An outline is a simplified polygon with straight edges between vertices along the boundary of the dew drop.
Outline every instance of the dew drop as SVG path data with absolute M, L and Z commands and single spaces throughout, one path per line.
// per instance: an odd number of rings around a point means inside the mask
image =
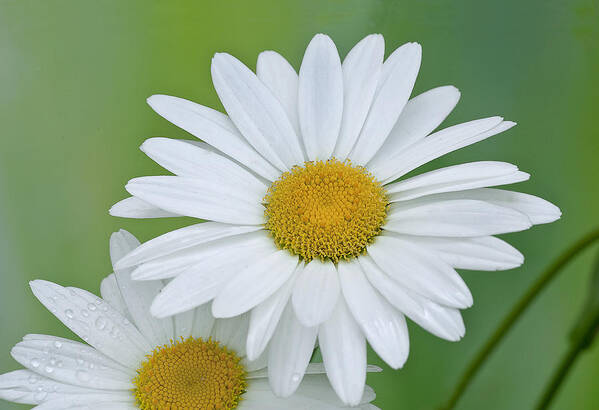
M 62 342 L 58 341 L 56 341 L 55 340 L 54 345 L 57 349 L 60 349 L 62 346 Z
M 46 372 L 49 373 L 53 373 L 54 369 L 54 368 L 50 366 L 46 366 L 45 369 Z
M 98 330 L 102 330 L 105 329 L 106 325 L 106 319 L 100 316 L 100 317 L 97 318 L 95 322 L 95 326 Z
M 97 308 L 95 304 L 91 303 L 88 304 L 88 309 L 91 311 L 95 311 Z
M 83 309 L 82 311 L 81 309 L 81 315 L 84 317 L 89 317 L 89 312 L 87 310 Z
M 31 384 L 35 384 L 40 381 L 40 377 L 34 374 L 29 377 L 29 381 Z
M 294 373 L 292 376 L 292 381 L 294 382 L 298 382 L 300 380 L 301 376 L 299 373 Z
M 40 360 L 36 358 L 35 358 L 31 360 L 30 363 L 32 367 L 37 368 L 40 366 Z
M 67 309 L 66 311 L 65 309 L 65 315 L 70 319 L 74 318 L 74 313 L 71 309 Z

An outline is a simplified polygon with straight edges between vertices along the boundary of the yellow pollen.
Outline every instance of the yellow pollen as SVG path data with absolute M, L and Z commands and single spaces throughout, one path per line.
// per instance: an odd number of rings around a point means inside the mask
M 155 349 L 142 364 L 138 371 L 138 375 L 133 381 L 136 387 L 134 391 L 138 407 L 145 410 L 169 409 L 173 410 L 194 409 L 232 409 L 237 407 L 246 388 L 246 373 L 237 355 L 217 342 L 210 340 L 206 341 L 190 337 Z
M 307 162 L 302 166 L 296 166 L 284 174 L 270 186 L 264 200 L 266 221 L 266 228 L 271 232 L 278 247 L 286 249 L 308 261 L 316 258 L 327 259 L 337 262 L 341 259 L 350 259 L 363 253 L 366 247 L 380 231 L 385 219 L 388 202 L 384 188 L 364 167 L 351 165 L 349 161 L 341 162 L 334 158 L 325 161 Z

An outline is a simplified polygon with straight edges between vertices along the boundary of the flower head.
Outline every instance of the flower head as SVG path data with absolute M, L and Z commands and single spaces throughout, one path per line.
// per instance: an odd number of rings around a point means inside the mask
M 429 161 L 502 132 L 516 125 L 495 115 L 435 131 L 457 103 L 461 93 L 453 86 L 438 87 L 410 99 L 421 61 L 421 45 L 411 42 L 396 49 L 384 62 L 384 37 L 372 34 L 358 43 L 341 62 L 334 42 L 322 33 L 311 39 L 298 73 L 280 54 L 270 51 L 259 54 L 256 74 L 230 54 L 218 53 L 212 60 L 212 82 L 228 115 L 180 98 L 161 95 L 152 96 L 147 101 L 157 113 L 205 142 L 151 138 L 140 147 L 146 154 L 175 175 L 135 178 L 125 186 L 132 196 L 112 206 L 112 215 L 136 218 L 149 218 L 184 215 L 209 220 L 154 238 L 120 260 L 117 269 L 134 268 L 134 280 L 172 279 L 150 307 L 156 317 L 165 317 L 202 306 L 221 319 L 249 313 L 250 317 L 246 351 L 251 360 L 260 356 L 267 347 L 271 387 L 277 395 L 288 396 L 299 386 L 317 338 L 330 382 L 342 400 L 353 405 L 360 401 L 366 370 L 366 341 L 392 368 L 402 367 L 408 356 L 409 344 L 406 316 L 430 332 L 447 340 L 459 340 L 466 331 L 459 311 L 472 305 L 472 294 L 455 269 L 500 270 L 522 265 L 523 257 L 516 249 L 492 235 L 525 230 L 536 224 L 554 221 L 560 216 L 559 208 L 535 196 L 488 187 L 526 181 L 530 176 L 505 162 L 481 161 L 447 167 L 408 178 L 403 176 Z
M 65 288 L 54 283 L 38 280 L 31 282 L 31 289 L 40 302 L 86 343 L 45 335 L 29 334 L 11 350 L 11 354 L 25 369 L 0 375 L 0 399 L 48 408 L 68 408 L 171 409 L 254 409 L 275 408 L 298 409 L 334 409 L 347 407 L 339 401 L 325 378 L 323 365 L 315 362 L 309 365 L 309 375 L 296 394 L 288 399 L 277 398 L 268 390 L 266 362 L 267 353 L 254 361 L 249 361 L 245 349 L 249 314 L 230 319 L 215 319 L 206 306 L 164 319 L 153 318 L 149 313 L 149 305 L 163 286 L 157 282 L 137 282 L 130 280 L 130 270 L 119 270 L 102 281 L 101 298 L 79 288 Z M 127 232 L 121 231 L 111 237 L 111 252 L 114 262 L 140 244 Z M 367 408 L 377 408 L 367 403 L 374 399 L 374 392 L 368 388 L 360 402 Z

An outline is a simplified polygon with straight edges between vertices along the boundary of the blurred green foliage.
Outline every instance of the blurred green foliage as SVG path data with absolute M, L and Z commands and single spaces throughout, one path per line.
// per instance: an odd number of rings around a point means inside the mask
M 144 101 L 150 94 L 165 93 L 190 99 L 209 106 L 220 107 L 210 79 L 210 58 L 217 51 L 231 52 L 254 69 L 257 53 L 268 48 L 281 52 L 298 69 L 307 42 L 317 32 L 326 32 L 335 40 L 342 56 L 364 35 L 378 31 L 386 37 L 387 53 L 407 41 L 419 41 L 424 47 L 423 63 L 415 93 L 450 83 L 462 90 L 462 100 L 445 125 L 497 114 L 520 123 L 510 131 L 437 160 L 423 169 L 477 160 L 501 160 L 515 163 L 533 178 L 513 188 L 542 196 L 559 205 L 565 213 L 559 222 L 504 237 L 524 253 L 527 261 L 521 268 L 501 273 L 463 272 L 476 300 L 474 307 L 464 312 L 468 331 L 462 343 L 447 343 L 411 325 L 411 355 L 404 369 L 368 376 L 379 397 L 375 403 L 383 409 L 433 409 L 446 399 L 460 371 L 500 319 L 550 260 L 576 238 L 599 223 L 599 133 L 596 122 L 599 94 L 599 1 L 509 0 L 498 2 L 425 0 L 421 1 L 240 1 L 0 0 L 0 329 L 0 373 L 18 368 L 8 351 L 25 333 L 71 334 L 32 297 L 26 282 L 36 277 L 97 291 L 101 278 L 110 272 L 107 244 L 111 232 L 123 227 L 144 240 L 187 224 L 189 220 L 135 221 L 109 217 L 106 209 L 126 195 L 123 186 L 129 178 L 164 172 L 137 149 L 145 138 L 152 136 L 190 137 L 154 114 Z M 502 344 L 462 400 L 458 409 L 530 409 L 567 345 L 568 333 L 585 297 L 592 255 L 587 255 L 574 263 L 548 288 Z M 599 343 L 576 365 L 555 402 L 554 409 L 592 409 L 599 401 Z M 25 408 L 1 402 L 1 409 Z M 372 353 L 371 363 L 382 364 Z

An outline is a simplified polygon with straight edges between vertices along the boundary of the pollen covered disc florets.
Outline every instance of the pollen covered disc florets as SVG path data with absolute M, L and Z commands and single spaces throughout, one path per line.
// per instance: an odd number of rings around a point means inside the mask
M 266 227 L 272 234 L 276 243 L 280 248 L 287 249 L 308 261 L 315 258 L 328 259 L 336 262 L 358 256 L 380 231 L 385 219 L 388 200 L 383 187 L 364 167 L 354 166 L 348 161 L 343 162 L 333 158 L 326 161 L 307 162 L 302 166 L 295 166 L 288 172 L 283 173 L 280 178 L 271 185 L 264 199 L 266 221 Z
M 138 370 L 138 375 L 134 380 L 135 388 L 134 390 L 138 406 L 142 409 L 235 409 L 246 389 L 246 373 L 237 355 L 216 341 L 190 338 L 156 348 Z

